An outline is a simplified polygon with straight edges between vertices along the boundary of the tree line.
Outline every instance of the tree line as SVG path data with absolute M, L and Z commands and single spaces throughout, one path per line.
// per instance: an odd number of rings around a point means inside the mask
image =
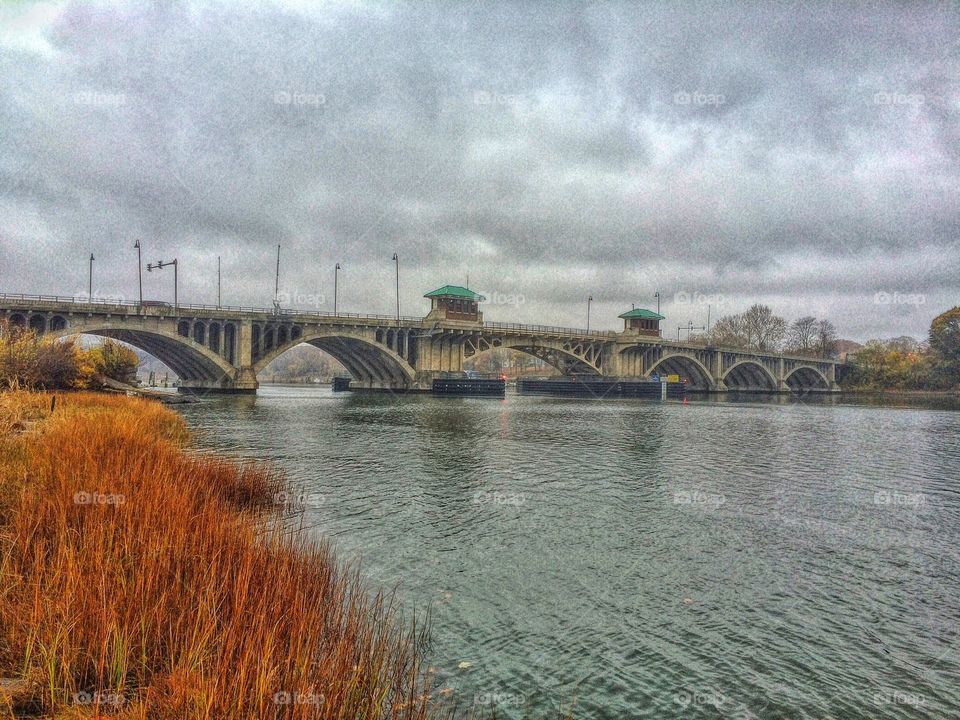
M 798 355 L 831 358 L 836 356 L 838 339 L 836 328 L 831 321 L 810 316 L 801 317 L 789 322 L 784 318 L 773 313 L 769 305 L 755 304 L 742 313 L 721 317 L 706 333 L 690 336 L 690 342 L 707 346 L 721 347 L 768 352 L 781 352 Z
M 847 388 L 921 390 L 952 390 L 960 388 L 960 307 L 954 307 L 933 319 L 926 342 L 909 337 L 901 337 L 890 340 L 872 340 L 857 351 L 851 362 L 842 384 Z

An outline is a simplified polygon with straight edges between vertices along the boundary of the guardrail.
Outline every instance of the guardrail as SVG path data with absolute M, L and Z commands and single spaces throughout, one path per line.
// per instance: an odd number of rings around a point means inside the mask
M 35 295 L 0 293 L 0 302 L 7 301 L 28 305 L 38 303 L 69 304 L 79 306 L 116 307 L 182 311 L 187 310 L 200 310 L 210 312 L 253 313 L 271 315 L 371 319 L 397 322 L 396 315 L 332 312 L 333 311 L 307 311 L 294 308 L 273 308 L 187 303 L 179 303 L 175 306 L 169 303 L 158 304 L 148 301 L 142 305 L 137 302 L 104 298 L 93 298 L 46 295 Z M 401 322 L 421 322 L 423 318 L 412 316 L 400 316 Z
M 493 329 L 516 330 L 527 332 L 564 335 L 574 335 L 601 338 L 607 338 L 618 334 L 614 331 L 589 331 L 582 329 L 540 325 L 531 325 L 518 323 L 484 322 L 483 329 Z

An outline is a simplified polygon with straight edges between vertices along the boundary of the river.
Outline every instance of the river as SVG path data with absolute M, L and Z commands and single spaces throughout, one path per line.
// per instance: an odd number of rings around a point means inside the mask
M 432 610 L 431 660 L 440 686 L 451 688 L 465 705 L 497 705 L 501 718 L 544 717 L 560 706 L 579 718 L 935 718 L 960 717 L 960 411 L 923 406 L 899 408 L 828 401 L 692 401 L 584 400 L 508 395 L 505 400 L 333 393 L 327 388 L 265 387 L 255 396 L 219 396 L 181 407 L 202 448 L 273 461 L 302 493 L 306 524 L 331 539 L 342 559 L 359 560 L 372 583 L 398 588 L 406 607 Z

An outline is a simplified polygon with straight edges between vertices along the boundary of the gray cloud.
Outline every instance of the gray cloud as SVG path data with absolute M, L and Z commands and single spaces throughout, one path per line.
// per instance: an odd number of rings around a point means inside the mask
M 393 252 L 401 254 L 403 312 L 423 311 L 422 293 L 451 281 L 526 298 L 525 304 L 488 307 L 489 319 L 582 325 L 586 295 L 594 295 L 593 325 L 615 327 L 618 311 L 662 293 L 670 325 L 705 320 L 705 306 L 673 302 L 674 295 L 722 298 L 712 316 L 764 300 L 783 313 L 825 312 L 848 337 L 924 333 L 934 313 L 957 302 L 960 163 L 960 17 L 954 4 L 861 8 L 846 4 L 648 6 L 499 4 L 484 7 L 273 4 L 67 2 L 5 5 L 0 14 L 0 284 L 2 291 L 70 294 L 85 289 L 87 254 L 97 255 L 95 283 L 100 293 L 130 295 L 137 279 L 133 239 L 142 237 L 148 259 L 180 257 L 184 300 L 212 301 L 217 255 L 223 256 L 225 303 L 268 305 L 272 297 L 274 247 L 283 244 L 282 286 L 292 293 L 331 296 L 332 264 L 343 263 L 342 306 L 352 311 L 391 312 Z M 923 294 L 924 305 L 877 305 L 876 292 Z M 146 278 L 149 295 L 170 293 L 163 273 Z

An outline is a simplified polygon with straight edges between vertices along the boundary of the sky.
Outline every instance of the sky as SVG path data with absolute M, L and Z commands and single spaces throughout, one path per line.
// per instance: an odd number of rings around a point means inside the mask
M 221 258 L 222 304 L 269 307 L 274 299 L 276 247 L 280 244 L 280 304 L 307 310 L 332 310 L 335 263 L 340 263 L 338 305 L 341 312 L 394 313 L 396 254 L 399 258 L 401 313 L 422 316 L 430 307 L 422 294 L 446 284 L 466 285 L 486 295 L 486 320 L 584 327 L 589 303 L 591 328 L 621 328 L 617 315 L 634 305 L 662 310 L 665 334 L 764 302 L 788 319 L 810 314 L 831 319 L 845 339 L 926 335 L 931 318 L 960 301 L 960 5 L 941 3 L 617 3 L 109 2 L 0 3 L 0 292 L 84 296 L 92 252 L 94 296 L 137 300 L 137 239 L 144 248 L 143 264 L 178 259 L 180 302 L 217 302 L 217 257 Z M 173 300 L 172 268 L 143 273 L 145 298 Z

